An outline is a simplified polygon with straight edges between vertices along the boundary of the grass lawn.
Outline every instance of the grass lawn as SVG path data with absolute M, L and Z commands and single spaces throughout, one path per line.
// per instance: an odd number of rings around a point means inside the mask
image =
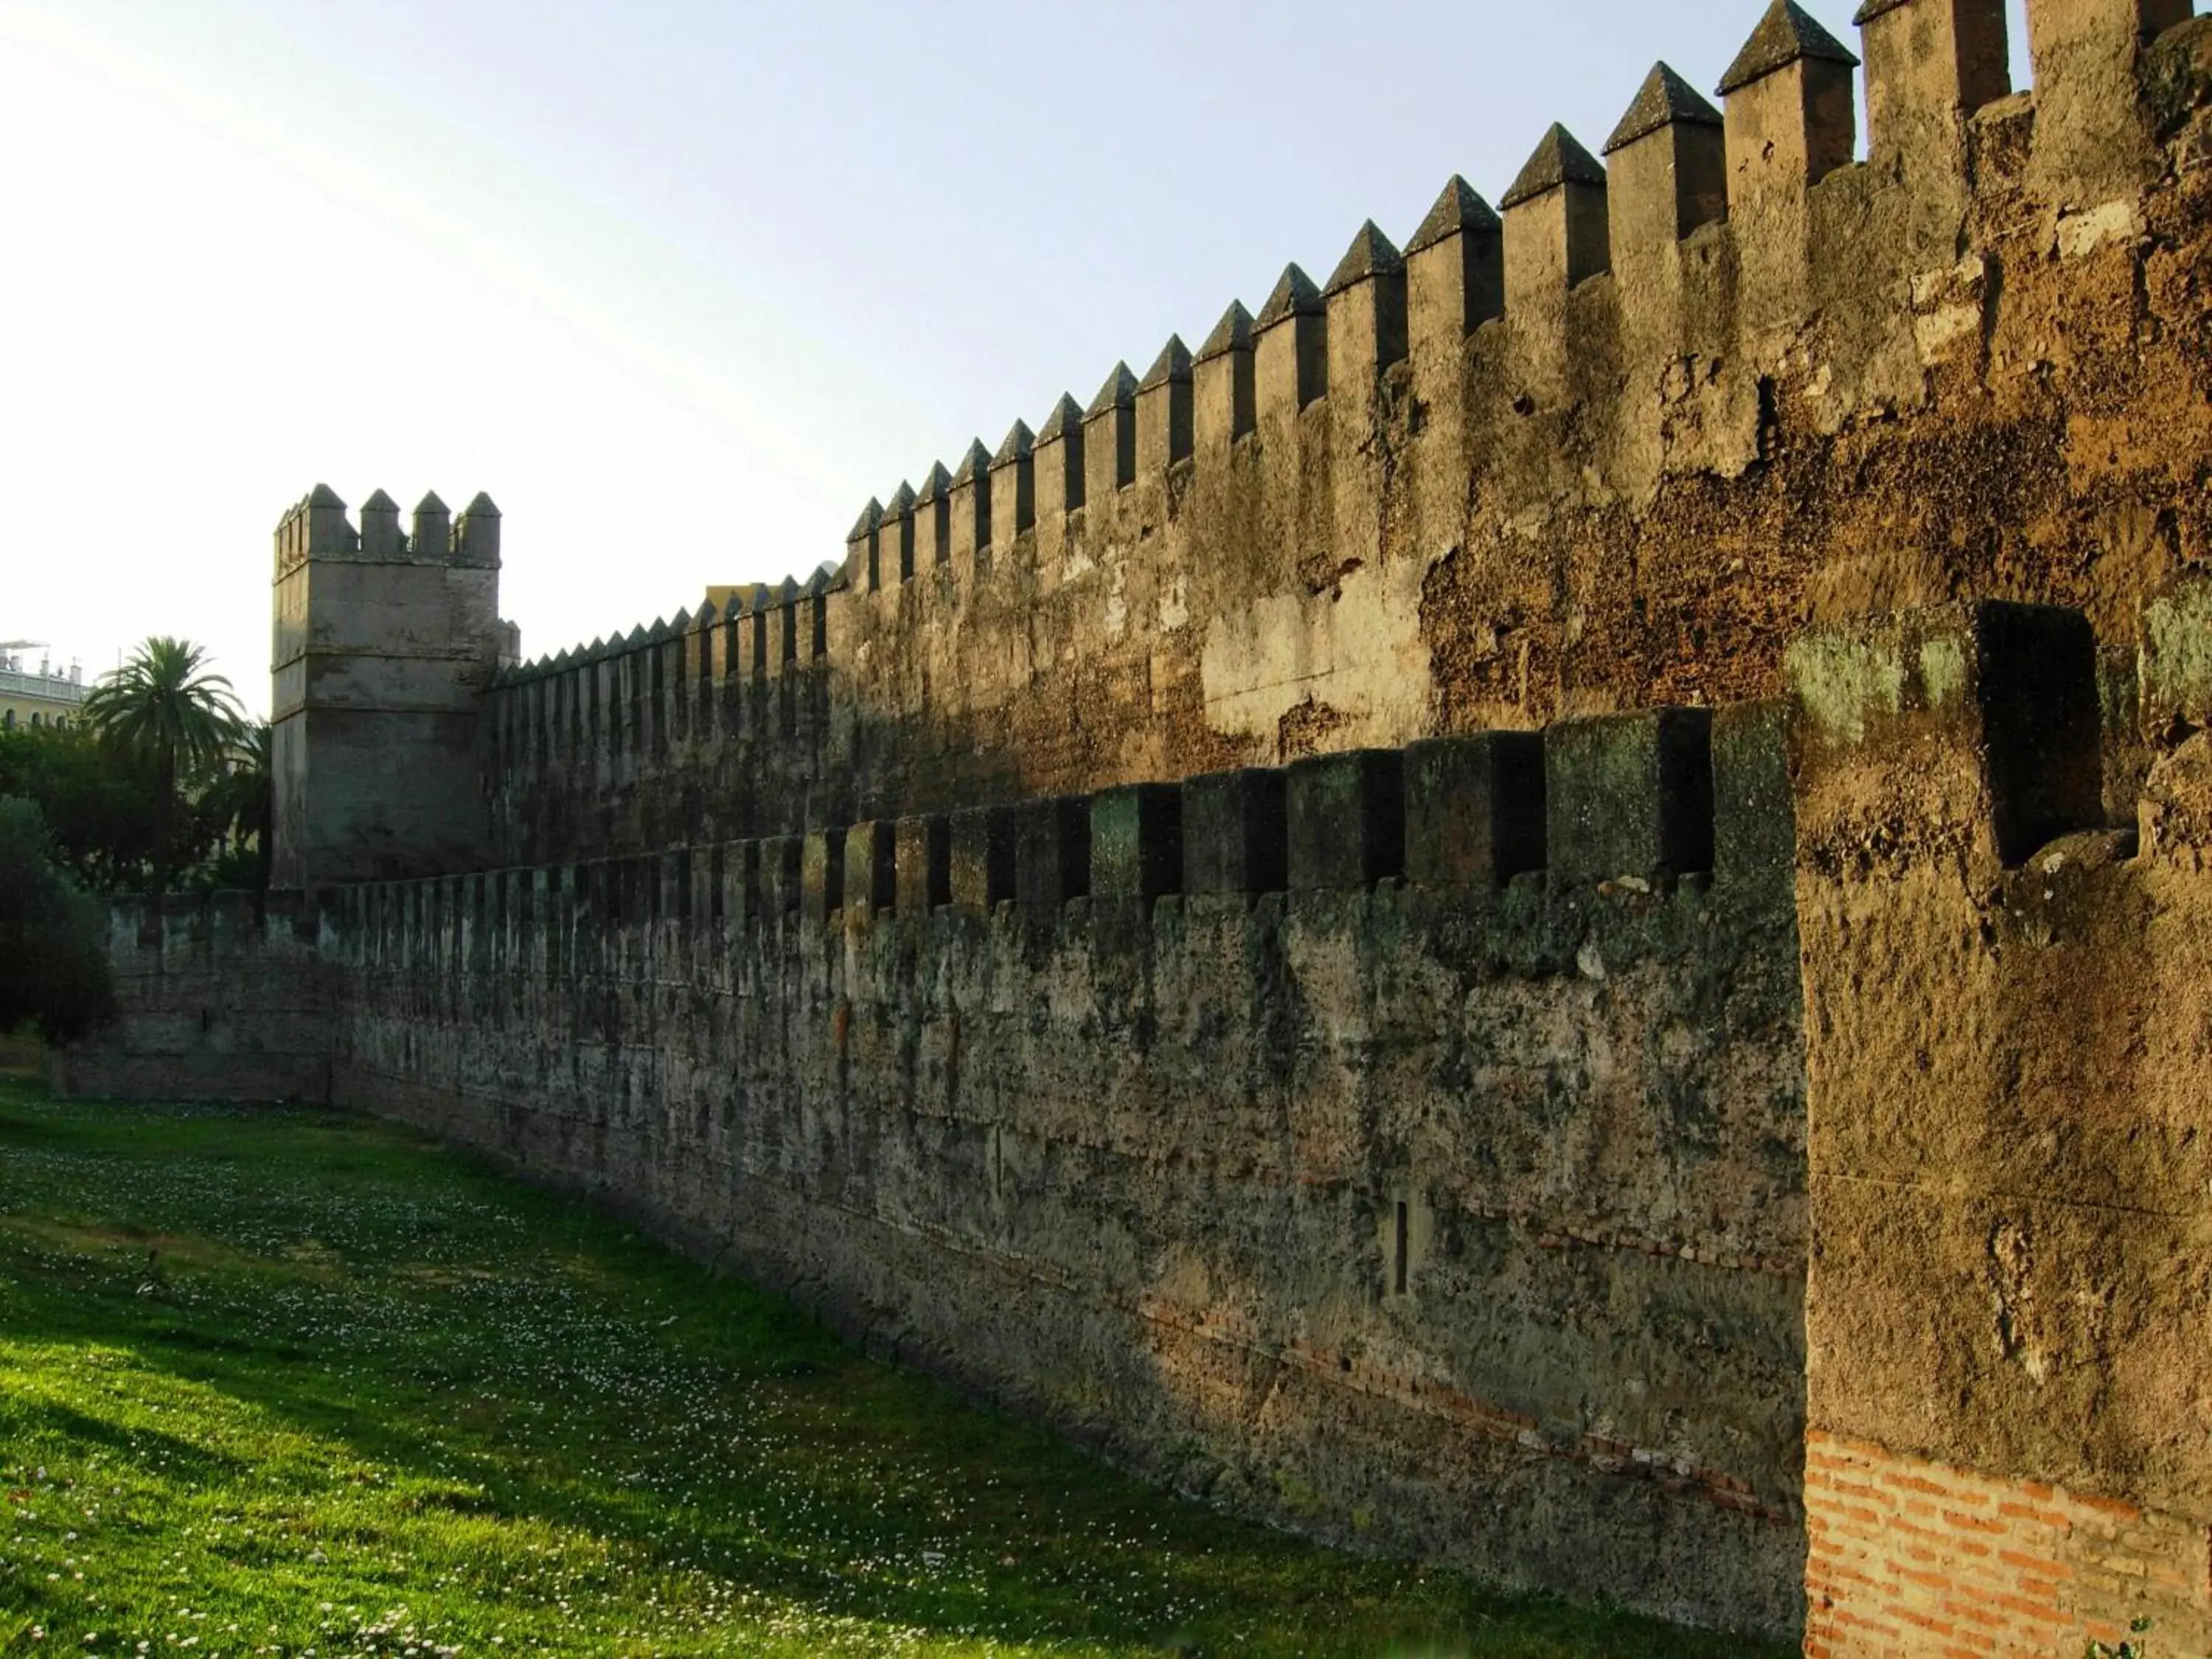
M 322 1111 L 63 1105 L 22 1077 L 0 1077 L 0 1653 L 302 1654 L 1381 1654 L 1686 1656 L 1762 1651 L 1604 1613 L 1498 1596 L 1455 1576 L 1326 1553 L 1147 1490 L 1034 1431 L 844 1349 L 777 1298 L 709 1275 L 626 1228 L 392 1127 Z

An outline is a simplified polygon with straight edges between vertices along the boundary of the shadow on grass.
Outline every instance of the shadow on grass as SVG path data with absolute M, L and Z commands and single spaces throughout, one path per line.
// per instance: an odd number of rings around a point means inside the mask
M 629 1571 L 722 1581 L 828 1615 L 1018 1644 L 1097 1643 L 1125 1650 L 1649 1656 L 1782 1652 L 1593 1610 L 1503 1596 L 1455 1576 L 1334 1555 L 1169 1498 L 1095 1465 L 1037 1430 L 963 1404 L 940 1387 L 854 1356 L 786 1303 L 683 1262 L 631 1231 L 399 1132 L 320 1112 L 185 1113 L 55 1106 L 21 1087 L 0 1087 L 0 1273 L 9 1279 L 4 1340 L 116 1354 L 321 1444 L 338 1498 L 354 1498 L 335 1471 L 345 1463 L 388 1471 L 392 1509 L 356 1516 L 373 1534 L 430 1513 L 571 1530 L 607 1546 Z M 43 1429 L 172 1480 L 246 1494 L 254 1468 L 183 1434 L 118 1425 L 76 1404 L 39 1406 Z M 131 1250 L 56 1249 L 7 1223 L 57 1205 L 137 1231 L 207 1238 L 201 1258 L 151 1283 Z M 10 1180 L 10 1148 L 40 1152 L 36 1176 Z M 221 1167 L 221 1208 L 198 1195 L 197 1176 Z

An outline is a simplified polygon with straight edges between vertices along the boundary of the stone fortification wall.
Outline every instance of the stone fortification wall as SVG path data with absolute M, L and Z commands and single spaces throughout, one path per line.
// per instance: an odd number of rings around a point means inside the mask
M 1809 1653 L 2065 1654 L 2135 1639 L 2150 1654 L 2212 1652 L 2212 1407 L 2203 1337 L 2212 1306 L 2207 1078 L 2212 1075 L 2212 591 L 2197 584 L 2155 602 L 2141 632 L 2141 727 L 2151 759 L 2126 825 L 2104 828 L 2097 741 L 2096 639 L 2078 612 L 1965 605 L 1805 641 L 1790 658 L 1798 696 L 1799 897 L 1808 1038 L 1814 1249 L 1808 1298 Z
M 1235 305 L 1194 353 L 1172 339 L 1142 378 L 1118 366 L 1089 406 L 1069 401 L 867 507 L 835 576 L 741 597 L 734 610 L 527 668 L 501 692 L 495 812 L 502 860 L 561 859 L 1109 786 L 1617 708 L 1777 696 L 1784 642 L 1801 628 L 1972 594 L 2077 605 L 2118 638 L 2146 595 L 2212 548 L 2202 480 L 2212 443 L 2201 283 L 2212 186 L 2203 102 L 2212 30 L 2180 0 L 2030 0 L 2033 90 L 2008 90 L 2003 0 L 1905 0 L 1863 9 L 1869 157 L 1857 161 L 1851 54 L 1786 4 L 1768 11 L 1713 106 L 1663 65 L 1640 91 L 1600 163 L 1555 131 L 1494 211 L 1456 179 L 1400 250 L 1370 224 L 1325 283 L 1289 269 L 1255 315 Z M 798 763 L 751 735 L 788 725 L 779 677 L 817 667 L 832 688 Z
M 343 995 L 334 1073 L 337 1100 L 410 1120 L 626 1208 L 713 1258 L 796 1291 L 839 1324 L 1225 1504 L 1315 1532 L 1726 1626 L 1794 1632 L 1801 1617 L 1802 1123 L 1786 793 L 1772 710 L 1644 714 L 1557 729 L 1548 741 L 1472 739 L 1103 795 L 591 864 L 345 890 L 329 911 Z
M 51 1056 L 57 1089 L 80 1096 L 143 1100 L 318 1101 L 328 1098 L 334 985 L 318 944 L 318 908 L 301 894 L 221 894 L 116 902 L 111 910 L 109 951 L 122 1016 L 93 1039 Z
M 1871 0 L 1859 13 L 1871 152 L 1856 161 L 1852 54 L 1778 0 L 1708 105 L 1662 65 L 1597 160 L 1555 130 L 1494 212 L 1457 179 L 1401 250 L 1368 226 L 1326 284 L 1289 270 L 1255 314 L 1233 305 L 1215 331 L 866 510 L 838 566 L 495 678 L 496 516 L 398 538 L 396 508 L 312 496 L 280 532 L 278 763 L 282 878 L 328 890 L 282 926 L 126 915 L 114 941 L 131 1017 L 69 1063 L 72 1086 L 130 1094 L 310 1092 L 428 1123 L 805 1295 L 848 1328 L 1100 1441 L 1125 1460 L 1273 1519 L 1716 1623 L 1796 1628 L 1814 1652 L 2075 1652 L 2148 1615 L 2177 1651 L 2209 1646 L 2203 1328 L 2205 757 L 2212 605 L 2172 578 L 2212 555 L 2212 371 L 2203 279 L 2212 218 L 2212 27 L 2179 0 L 2027 0 L 2034 89 L 2007 88 L 2002 0 Z M 1774 707 L 1796 708 L 1787 785 Z

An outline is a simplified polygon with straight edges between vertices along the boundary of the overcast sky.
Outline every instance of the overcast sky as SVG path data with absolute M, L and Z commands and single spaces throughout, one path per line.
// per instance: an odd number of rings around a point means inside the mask
M 503 605 L 534 656 L 696 604 L 708 582 L 779 579 L 835 558 L 865 501 L 1043 414 L 1063 389 L 1087 403 L 1118 357 L 1143 371 L 1171 331 L 1195 345 L 1234 297 L 1255 307 L 1290 259 L 1323 279 L 1366 216 L 1402 242 L 1454 171 L 1494 202 L 1552 119 L 1597 149 L 1657 58 L 1711 89 L 1759 17 L 1759 0 L 1339 0 L 753 4 L 684 0 L 0 0 L 0 139 L 9 209 L 0 276 L 0 444 L 9 483 L 0 636 L 45 639 L 95 672 L 148 633 L 178 632 L 208 643 L 254 706 L 266 708 L 270 531 L 286 504 L 324 480 L 355 505 L 380 486 L 409 507 L 430 488 L 457 509 L 483 489 L 505 512 Z M 1849 0 L 1808 7 L 1849 42 Z

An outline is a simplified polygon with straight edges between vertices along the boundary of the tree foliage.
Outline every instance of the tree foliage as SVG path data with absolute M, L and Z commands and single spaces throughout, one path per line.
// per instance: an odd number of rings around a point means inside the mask
M 269 886 L 273 836 L 272 733 L 268 721 L 256 721 L 242 726 L 224 768 L 209 781 L 195 804 L 200 828 L 211 837 L 216 848 L 216 865 L 222 886 L 251 885 L 257 892 Z
M 0 795 L 0 1032 L 33 1023 L 49 1044 L 73 1041 L 115 1012 L 115 998 L 106 946 L 106 907 L 79 892 L 52 858 L 45 820 L 34 802 Z
M 103 893 L 144 890 L 151 884 L 155 779 L 149 766 L 101 745 L 88 727 L 0 730 L 0 794 L 35 801 L 43 814 L 55 860 L 88 891 Z M 189 849 L 179 847 L 176 868 L 194 861 Z
M 100 678 L 82 705 L 84 717 L 107 752 L 152 768 L 155 778 L 151 866 L 155 895 L 167 891 L 176 865 L 174 843 L 192 805 L 185 787 L 196 776 L 217 777 L 226 769 L 240 743 L 245 718 L 228 678 L 210 671 L 203 647 L 170 636 L 151 636 L 123 666 Z
M 270 865 L 270 737 L 267 723 L 240 723 L 225 682 L 204 672 L 198 648 L 175 641 L 150 641 L 131 665 L 96 684 L 85 720 L 70 727 L 0 729 L 0 793 L 37 802 L 46 824 L 52 855 L 81 889 L 100 894 L 267 885 Z M 174 718 L 179 702 L 191 706 L 183 719 Z M 164 764 L 173 768 L 165 791 Z

